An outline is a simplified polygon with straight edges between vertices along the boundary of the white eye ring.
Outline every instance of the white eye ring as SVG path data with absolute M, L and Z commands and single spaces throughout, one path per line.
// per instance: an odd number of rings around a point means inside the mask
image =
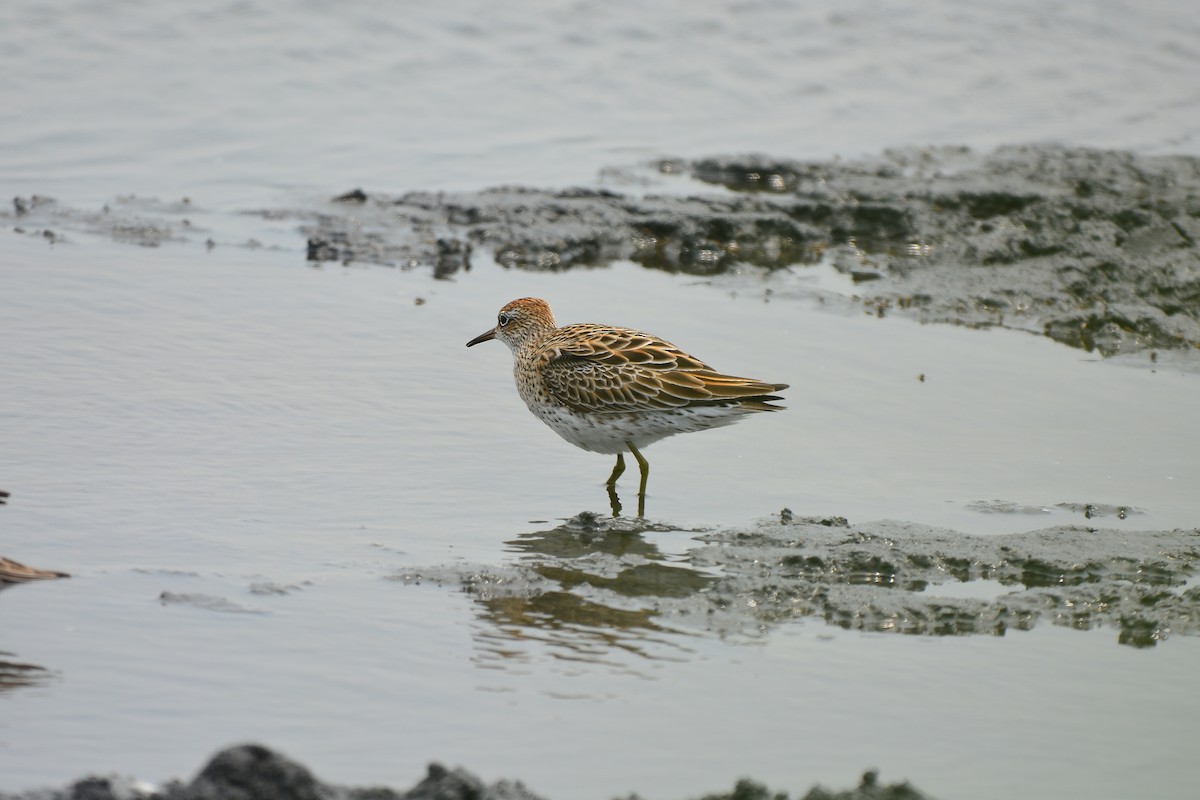
M 503 327 L 507 325 L 511 320 L 510 314 L 505 313 L 501 313 L 498 317 L 499 326 Z

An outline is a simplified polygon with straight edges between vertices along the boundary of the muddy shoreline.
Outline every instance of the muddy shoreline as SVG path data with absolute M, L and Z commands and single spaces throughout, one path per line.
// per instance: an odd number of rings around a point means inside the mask
M 483 253 L 509 269 L 549 270 L 595 267 L 625 258 L 649 268 L 711 277 L 747 267 L 798 270 L 824 262 L 854 280 L 854 301 L 873 314 L 899 313 L 922 321 L 982 327 L 997 326 L 1041 333 L 1064 344 L 1104 354 L 1200 348 L 1200 158 L 1024 144 L 982 154 L 954 147 L 895 150 L 864 160 L 799 161 L 761 156 L 661 161 L 606 176 L 623 190 L 502 187 L 476 192 L 411 192 L 400 194 L 353 189 L 318 207 L 250 209 L 239 212 L 293 224 L 307 262 L 428 269 L 441 279 L 469 269 L 472 256 Z M 229 241 L 218 231 L 197 231 L 188 218 L 198 210 L 189 199 L 171 202 L 125 196 L 98 210 L 68 208 L 47 197 L 15 197 L 7 222 L 19 232 L 61 242 L 78 230 L 148 247 L 197 241 L 208 247 L 257 243 Z

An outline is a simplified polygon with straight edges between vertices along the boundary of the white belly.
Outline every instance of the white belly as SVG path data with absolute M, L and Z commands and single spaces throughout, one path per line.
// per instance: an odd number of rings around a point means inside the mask
M 580 448 L 597 453 L 614 454 L 627 450 L 629 442 L 639 449 L 668 436 L 731 424 L 750 412 L 735 406 L 702 406 L 670 410 L 653 410 L 638 412 L 614 412 L 598 414 L 579 414 L 562 407 L 551 407 L 529 404 L 530 410 L 564 439 Z

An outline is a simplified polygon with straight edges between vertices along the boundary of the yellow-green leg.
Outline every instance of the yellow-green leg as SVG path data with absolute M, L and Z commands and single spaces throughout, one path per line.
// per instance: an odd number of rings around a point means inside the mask
M 644 516 L 644 510 L 646 489 L 649 470 L 648 463 L 635 446 L 631 442 L 627 442 L 630 451 L 639 464 L 641 477 L 640 482 L 638 498 L 638 516 Z
M 614 487 L 618 478 L 625 470 L 625 463 L 622 453 L 618 453 L 615 465 L 611 474 L 605 484 L 610 488 Z

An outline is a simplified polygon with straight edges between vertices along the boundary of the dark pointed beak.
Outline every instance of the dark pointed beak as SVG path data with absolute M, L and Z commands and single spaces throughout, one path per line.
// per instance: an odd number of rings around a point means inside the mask
M 467 343 L 466 346 L 470 347 L 477 344 L 494 339 L 496 334 L 495 328 L 493 328 L 476 337 Z

